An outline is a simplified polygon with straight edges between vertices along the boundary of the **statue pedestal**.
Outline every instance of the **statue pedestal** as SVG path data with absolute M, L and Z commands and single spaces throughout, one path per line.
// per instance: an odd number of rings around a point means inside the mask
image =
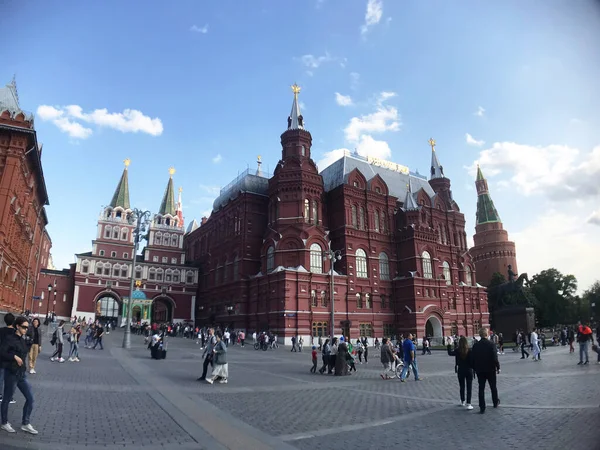
M 512 306 L 494 311 L 492 316 L 493 322 L 493 329 L 494 333 L 502 333 L 506 343 L 510 342 L 517 329 L 525 331 L 527 334 L 531 332 L 535 326 L 535 316 L 533 307 L 517 306 Z

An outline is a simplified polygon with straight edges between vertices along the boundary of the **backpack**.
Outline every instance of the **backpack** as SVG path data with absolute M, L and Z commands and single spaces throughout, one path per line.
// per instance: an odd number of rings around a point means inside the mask
M 50 341 L 50 343 L 52 346 L 56 345 L 57 337 L 57 333 L 58 329 L 54 331 Z

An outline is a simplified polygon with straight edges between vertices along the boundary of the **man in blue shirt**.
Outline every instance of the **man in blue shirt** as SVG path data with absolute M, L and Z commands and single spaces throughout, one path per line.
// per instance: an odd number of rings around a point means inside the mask
M 413 342 L 412 341 L 413 336 L 409 333 L 404 341 L 402 345 L 403 350 L 404 362 L 404 366 L 401 375 L 401 382 L 405 382 L 406 375 L 410 367 L 412 367 L 416 382 L 421 380 L 418 374 L 418 370 L 416 361 L 415 356 L 416 350 Z

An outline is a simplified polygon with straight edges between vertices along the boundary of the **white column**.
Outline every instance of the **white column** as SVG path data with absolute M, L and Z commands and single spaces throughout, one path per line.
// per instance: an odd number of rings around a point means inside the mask
M 71 316 L 78 316 L 77 312 L 78 306 L 78 305 L 79 286 L 75 285 L 73 297 L 73 301 L 72 310 Z

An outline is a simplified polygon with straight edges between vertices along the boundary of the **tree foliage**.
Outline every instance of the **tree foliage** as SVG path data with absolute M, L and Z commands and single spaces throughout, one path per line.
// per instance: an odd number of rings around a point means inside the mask
M 568 324 L 573 323 L 580 319 L 578 316 L 584 313 L 581 299 L 575 295 L 577 288 L 577 279 L 572 275 L 564 275 L 555 268 L 551 268 L 543 271 L 533 276 L 530 284 L 532 293 L 535 297 L 534 308 L 538 325 L 543 326 L 553 326 L 559 324 Z

